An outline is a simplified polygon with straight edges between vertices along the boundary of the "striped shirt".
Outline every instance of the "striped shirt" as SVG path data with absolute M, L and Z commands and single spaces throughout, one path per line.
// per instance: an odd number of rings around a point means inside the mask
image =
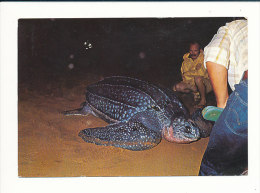
M 228 23 L 224 26 L 220 27 L 218 31 L 214 36 L 210 43 L 205 47 L 204 52 L 204 65 L 206 69 L 206 62 L 208 61 L 216 63 L 224 66 L 228 71 L 228 81 L 230 86 L 232 90 L 235 90 L 234 85 L 239 83 L 243 76 L 244 71 L 248 70 L 248 24 L 247 20 L 238 20 Z

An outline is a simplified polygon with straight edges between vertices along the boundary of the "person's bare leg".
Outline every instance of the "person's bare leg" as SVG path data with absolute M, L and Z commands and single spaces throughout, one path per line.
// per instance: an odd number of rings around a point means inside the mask
M 194 86 L 181 82 L 179 83 L 178 83 L 173 86 L 173 90 L 179 92 L 188 93 L 192 92 L 196 92 L 197 90 L 196 86 Z
M 203 82 L 203 78 L 199 76 L 197 77 L 195 77 L 195 83 L 197 87 L 200 94 L 201 99 L 200 102 L 195 106 L 199 107 L 197 106 L 202 106 L 206 105 L 206 90 L 205 86 Z

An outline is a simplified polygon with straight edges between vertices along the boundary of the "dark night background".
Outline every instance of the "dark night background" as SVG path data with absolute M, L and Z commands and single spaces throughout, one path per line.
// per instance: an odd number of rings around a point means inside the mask
M 206 46 L 220 27 L 233 20 L 238 18 L 134 18 L 102 19 L 20 19 L 18 30 L 18 47 L 19 51 L 18 64 L 18 74 L 19 88 L 22 84 L 30 90 L 49 90 L 63 86 L 72 87 L 77 80 L 83 80 L 89 76 L 98 77 L 102 77 L 114 75 L 125 75 L 139 78 L 169 87 L 181 80 L 180 71 L 183 56 L 188 50 L 189 42 L 195 40 L 201 43 L 202 47 Z M 74 66 L 73 70 L 68 67 L 71 62 Z M 86 49 L 89 42 L 93 47 Z M 87 41 L 87 45 L 83 44 Z

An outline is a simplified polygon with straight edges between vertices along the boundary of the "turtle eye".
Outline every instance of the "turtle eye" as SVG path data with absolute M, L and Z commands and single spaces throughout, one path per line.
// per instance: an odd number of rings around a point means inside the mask
M 191 133 L 191 127 L 187 126 L 185 129 L 185 132 L 190 133 Z

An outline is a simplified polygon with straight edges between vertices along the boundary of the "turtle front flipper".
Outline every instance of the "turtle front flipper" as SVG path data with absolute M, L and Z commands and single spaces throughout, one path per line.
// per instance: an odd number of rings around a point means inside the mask
M 198 110 L 194 111 L 191 117 L 191 118 L 197 126 L 199 128 L 200 136 L 200 137 L 204 138 L 209 137 L 213 127 L 214 123 L 213 121 L 209 121 L 204 119 L 202 115 L 202 109 L 196 109 Z
M 155 131 L 148 128 L 140 122 L 135 120 L 131 120 L 128 122 L 122 122 L 109 125 L 105 127 L 91 128 L 85 129 L 79 132 L 79 136 L 85 141 L 89 143 L 93 143 L 97 145 L 112 146 L 118 147 L 134 151 L 139 151 L 153 148 L 160 143 L 161 139 L 161 134 L 159 131 Z

